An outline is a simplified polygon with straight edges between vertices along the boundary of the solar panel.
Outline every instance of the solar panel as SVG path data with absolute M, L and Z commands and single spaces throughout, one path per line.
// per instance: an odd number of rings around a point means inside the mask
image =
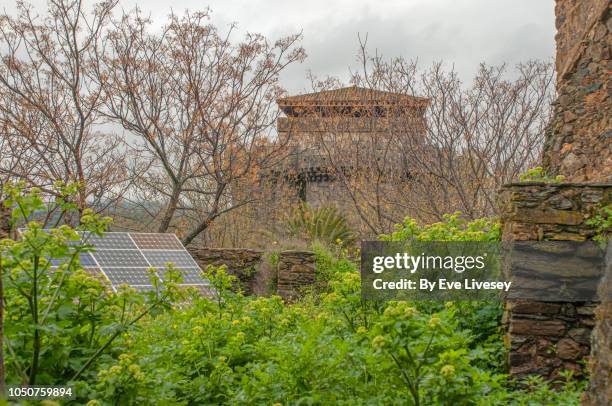
M 184 268 L 179 270 L 183 278 L 183 284 L 202 284 L 202 279 L 199 272 L 201 272 L 200 268 Z M 165 276 L 165 270 L 160 271 L 163 279 Z
M 197 267 L 196 263 L 187 251 L 171 251 L 167 250 L 163 251 L 157 251 L 143 250 L 142 252 L 151 266 L 160 267 L 165 267 L 168 262 L 173 263 L 175 267 L 181 268 L 182 267 L 188 267 L 190 268 Z
M 86 268 L 89 267 L 96 267 L 97 265 L 90 253 L 86 252 L 83 252 L 79 254 L 79 259 L 81 266 Z M 66 259 L 50 258 L 49 259 L 50 263 L 51 261 L 52 267 L 57 267 L 61 264 L 67 261 L 64 260 Z
M 128 233 L 108 233 L 101 237 L 94 235 L 89 236 L 84 238 L 88 244 L 95 246 L 97 250 L 106 249 L 138 249 L 130 237 Z
M 103 270 L 113 285 L 119 285 L 123 284 L 132 285 L 151 285 L 151 273 L 148 271 L 149 267 L 133 268 L 111 267 L 107 267 Z
M 154 250 L 184 250 L 183 246 L 176 236 L 173 234 L 145 233 L 129 233 L 134 242 L 141 250 L 145 250 L 149 249 Z
M 92 253 L 84 252 L 79 254 L 79 258 L 81 266 L 86 267 L 93 267 L 97 266 L 97 265 L 91 254 Z
M 114 249 L 112 250 L 98 249 L 92 253 L 99 265 L 104 268 L 107 267 L 147 267 L 151 265 L 149 263 L 145 258 L 141 252 L 136 249 L 130 250 L 124 250 Z
M 125 284 L 135 288 L 139 291 L 152 290 L 150 267 L 158 270 L 153 275 L 163 281 L 168 263 L 172 263 L 174 267 L 181 272 L 183 279 L 181 286 L 195 286 L 200 292 L 207 293 L 212 292 L 209 282 L 201 277 L 201 269 L 174 234 L 154 233 L 136 233 L 108 232 L 101 237 L 81 232 L 81 243 L 92 245 L 93 251 L 80 253 L 79 257 L 81 265 L 90 273 L 104 276 L 110 283 L 115 292 L 119 286 Z M 53 267 L 57 267 L 66 260 L 50 259 Z

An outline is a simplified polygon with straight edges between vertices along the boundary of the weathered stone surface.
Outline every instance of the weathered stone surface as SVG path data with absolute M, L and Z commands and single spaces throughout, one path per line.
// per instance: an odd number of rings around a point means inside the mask
M 578 343 L 584 345 L 589 345 L 590 343 L 592 330 L 590 328 L 586 328 L 573 328 L 568 331 L 568 336 Z
M 515 301 L 508 303 L 508 309 L 517 314 L 557 314 L 560 308 L 560 304 L 556 303 L 537 302 L 525 301 Z
M 188 249 L 203 270 L 209 265 L 219 266 L 224 265 L 228 267 L 228 272 L 238 278 L 242 292 L 247 295 L 256 294 L 263 294 L 258 286 L 269 285 L 268 281 L 259 281 L 264 260 L 264 252 L 260 250 L 224 248 L 192 248 Z M 280 252 L 277 267 L 274 271 L 276 282 L 276 291 L 273 292 L 288 300 L 298 297 L 302 289 L 316 283 L 315 254 L 309 251 L 292 251 Z
M 612 40 L 609 5 L 611 0 L 557 0 L 556 4 L 557 26 L 558 32 L 556 37 L 557 49 L 556 65 L 558 98 L 554 108 L 553 118 L 545 132 L 544 165 L 552 174 L 561 174 L 574 181 L 591 181 L 608 182 L 612 181 L 612 143 L 604 141 L 600 135 L 611 129 L 609 119 L 612 115 L 612 106 L 609 95 L 612 81 L 610 73 L 610 44 Z
M 279 254 L 277 285 L 277 291 L 279 296 L 288 301 L 294 300 L 299 297 L 304 289 L 316 283 L 316 278 L 315 253 L 307 251 L 284 251 Z
M 612 184 L 585 184 L 569 183 L 537 184 L 526 182 L 506 185 L 502 189 L 499 196 L 504 240 L 544 240 L 567 241 L 584 241 L 594 236 L 594 230 L 584 220 L 592 215 L 601 206 L 612 203 Z M 554 209 L 551 202 L 558 201 L 555 196 L 562 196 L 563 200 L 571 202 L 571 209 L 565 210 Z M 530 207 L 526 208 L 521 206 L 524 201 L 529 201 Z
M 577 360 L 581 358 L 587 351 L 579 344 L 570 338 L 563 338 L 557 343 L 556 348 L 556 352 L 557 356 L 563 360 Z
M 226 265 L 228 273 L 237 277 L 242 291 L 246 295 L 251 295 L 253 292 L 253 288 L 259 265 L 265 252 L 257 250 L 237 248 L 225 248 L 189 247 L 188 250 L 202 269 L 206 269 L 209 265 L 217 266 Z
M 9 237 L 10 231 L 10 210 L 4 206 L 4 201 L 0 200 L 0 240 L 4 239 Z
M 566 330 L 566 325 L 563 321 L 557 320 L 543 320 L 521 319 L 512 319 L 510 326 L 510 333 L 513 334 L 525 335 L 542 336 L 550 336 L 559 337 L 563 336 Z
M 599 295 L 602 301 L 595 311 L 596 317 L 596 324 L 592 335 L 591 346 L 592 350 L 590 358 L 590 376 L 589 387 L 582 402 L 587 405 L 608 405 L 612 395 L 612 279 L 612 244 L 609 244 L 607 254 L 608 265 L 605 274 L 599 287 Z

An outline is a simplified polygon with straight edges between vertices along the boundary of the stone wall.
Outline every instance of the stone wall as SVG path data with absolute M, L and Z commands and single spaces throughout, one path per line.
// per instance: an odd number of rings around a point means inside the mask
M 304 289 L 316 283 L 316 278 L 315 253 L 307 251 L 284 251 L 279 254 L 277 280 L 277 292 L 279 296 L 288 301 L 294 300 L 300 296 Z
M 586 221 L 600 207 L 612 203 L 612 184 L 549 183 L 542 183 L 528 182 L 505 185 L 500 192 L 499 198 L 502 206 L 500 210 L 503 224 L 503 239 L 508 240 L 559 240 L 582 241 L 592 238 L 594 234 L 593 228 L 587 225 Z
M 562 303 L 517 301 L 507 303 L 505 316 L 508 332 L 510 374 L 516 377 L 523 377 L 530 374 L 538 374 L 551 379 L 557 378 L 562 370 L 574 370 L 579 376 L 583 371 L 584 361 L 590 351 L 591 332 L 595 323 L 594 313 L 595 303 Z M 582 184 L 570 183 L 556 184 L 534 183 L 517 183 L 504 186 L 500 193 L 503 240 L 561 240 L 582 241 L 590 239 L 596 234 L 586 221 L 602 206 L 612 203 L 612 184 Z
M 189 248 L 188 250 L 201 268 L 205 270 L 207 266 L 212 265 L 216 266 L 227 265 L 228 273 L 237 277 L 239 281 L 241 289 L 245 295 L 249 295 L 253 294 L 255 284 L 257 275 L 264 252 L 259 250 L 245 249 L 240 248 L 236 249 L 228 248 Z
M 558 98 L 554 104 L 554 116 L 546 131 L 543 161 L 544 166 L 550 174 L 563 174 L 569 181 L 612 182 L 612 107 L 610 100 L 612 85 L 610 72 L 611 66 L 612 24 L 610 8 L 611 0 L 556 0 L 557 50 L 556 61 Z
M 228 273 L 237 277 L 239 281 L 241 289 L 245 295 L 263 295 L 274 293 L 289 301 L 297 298 L 306 287 L 313 285 L 316 281 L 316 260 L 314 252 L 293 250 L 283 251 L 278 254 L 278 262 L 273 266 L 265 257 L 265 252 L 260 250 L 237 248 L 188 248 L 191 254 L 202 269 L 206 269 L 208 265 L 218 266 L 223 265 L 227 266 Z
M 599 288 L 599 297 L 603 300 L 596 310 L 596 325 L 592 335 L 592 349 L 590 363 L 590 377 L 589 388 L 585 394 L 584 405 L 607 405 L 612 396 L 612 300 L 610 300 L 612 293 L 612 243 L 608 245 L 607 258 L 607 267 L 603 278 Z

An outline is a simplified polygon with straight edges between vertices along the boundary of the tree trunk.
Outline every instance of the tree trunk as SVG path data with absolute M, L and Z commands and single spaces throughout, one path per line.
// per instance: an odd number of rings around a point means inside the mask
M 179 185 L 175 185 L 173 188 L 172 194 L 169 202 L 163 217 L 158 228 L 158 233 L 163 233 L 167 232 L 176 211 L 181 192 L 181 188 Z
M 0 398 L 3 398 L 5 394 L 5 374 L 3 346 L 4 301 L 3 282 L 3 276 L 4 272 L 1 252 L 0 255 Z M 0 201 L 0 240 L 10 237 L 10 210 L 4 207 L 3 201 Z

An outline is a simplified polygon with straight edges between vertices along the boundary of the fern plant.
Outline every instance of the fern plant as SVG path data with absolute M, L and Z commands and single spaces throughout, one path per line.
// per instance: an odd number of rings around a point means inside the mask
M 345 217 L 334 207 L 313 208 L 306 204 L 300 204 L 287 219 L 286 223 L 288 232 L 291 236 L 306 239 L 310 241 L 318 241 L 329 244 L 344 245 L 349 245 L 355 241 L 355 235 L 349 226 Z

